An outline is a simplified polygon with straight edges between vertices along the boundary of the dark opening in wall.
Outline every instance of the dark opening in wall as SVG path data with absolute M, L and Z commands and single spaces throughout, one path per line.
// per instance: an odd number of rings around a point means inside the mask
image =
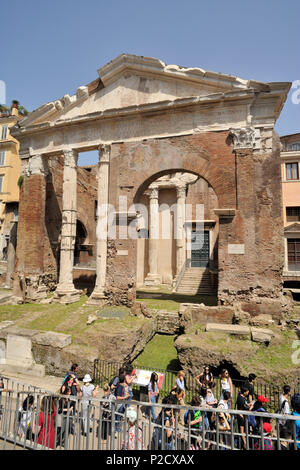
M 240 374 L 240 373 L 233 364 L 227 361 L 223 361 L 216 367 L 211 367 L 211 371 L 214 376 L 215 377 L 219 377 L 219 376 L 223 369 L 227 369 L 232 380 L 236 385 L 239 385 L 247 379 L 247 377 Z

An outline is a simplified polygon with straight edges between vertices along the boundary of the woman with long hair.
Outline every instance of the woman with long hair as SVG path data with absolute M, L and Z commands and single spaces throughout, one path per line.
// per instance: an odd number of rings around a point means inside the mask
M 178 402 L 179 405 L 183 406 L 185 405 L 184 401 L 185 395 L 185 374 L 183 370 L 182 370 L 178 372 L 176 380 L 176 388 L 177 386 L 176 394 Z M 184 425 L 184 416 L 185 410 L 181 408 L 179 415 L 179 422 L 183 427 Z
M 22 406 L 19 410 L 18 415 L 18 435 L 20 435 L 22 439 L 26 436 L 26 439 L 32 439 L 33 412 L 34 398 L 32 395 L 28 395 L 24 400 Z
M 205 366 L 203 369 L 203 372 L 195 377 L 195 381 L 197 382 L 200 387 L 204 386 L 209 389 L 212 388 L 214 382 L 214 378 L 212 372 L 211 374 L 210 368 L 209 366 Z
M 149 403 L 157 403 L 157 399 L 159 394 L 158 383 L 158 375 L 154 372 L 152 372 L 149 384 L 148 385 L 148 399 Z M 153 420 L 154 422 L 156 420 L 156 416 L 155 407 L 151 407 L 151 411 Z M 150 408 L 147 408 L 147 415 L 150 415 Z
M 56 399 L 51 396 L 44 396 L 41 401 L 40 408 L 40 412 L 38 418 L 38 423 L 37 436 L 38 434 L 37 443 L 40 445 L 54 449 L 55 447 L 55 428 L 56 406 Z M 35 420 L 34 422 L 33 429 L 35 426 Z
M 233 386 L 232 381 L 230 377 L 229 373 L 227 369 L 222 369 L 222 370 L 219 376 L 221 383 L 221 391 L 222 391 L 221 395 L 220 400 L 223 400 L 224 396 L 223 395 L 225 391 L 229 392 L 230 393 L 230 397 L 232 398 L 233 390 Z
M 70 434 L 74 433 L 73 416 L 74 416 L 75 402 L 69 399 L 72 393 L 71 388 L 66 384 L 64 391 L 65 398 L 60 398 L 58 403 L 57 422 L 57 445 L 63 446 L 65 443 L 65 436 Z M 69 423 L 67 427 L 67 422 Z M 68 428 L 68 433 L 66 432 Z

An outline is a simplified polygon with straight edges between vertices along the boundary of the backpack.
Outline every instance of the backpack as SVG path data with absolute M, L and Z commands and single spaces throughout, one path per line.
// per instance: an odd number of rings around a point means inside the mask
M 282 414 L 282 412 L 284 408 L 286 403 L 288 403 L 288 400 L 284 400 L 281 405 L 281 407 L 277 410 L 276 414 Z M 283 426 L 286 424 L 286 419 L 282 419 L 278 420 L 279 424 Z
M 110 384 L 108 384 L 111 390 L 111 395 L 115 396 L 117 388 L 117 386 L 119 382 L 114 386 L 114 389 L 111 389 L 112 386 L 114 381 L 115 381 L 115 379 L 119 378 L 118 374 L 117 376 L 114 376 L 109 383 Z

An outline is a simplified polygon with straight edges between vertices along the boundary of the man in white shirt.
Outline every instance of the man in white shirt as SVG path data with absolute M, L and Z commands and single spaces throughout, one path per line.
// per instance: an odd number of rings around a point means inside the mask
M 291 412 L 289 402 L 289 397 L 291 393 L 291 387 L 287 385 L 286 384 L 283 388 L 283 392 L 279 397 L 279 408 L 278 413 L 280 414 L 289 415 Z M 279 420 L 279 424 L 283 426 L 286 422 L 286 420 L 282 419 L 284 420 Z

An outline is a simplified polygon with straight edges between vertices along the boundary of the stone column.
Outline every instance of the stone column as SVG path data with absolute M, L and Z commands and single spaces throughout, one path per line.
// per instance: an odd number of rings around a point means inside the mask
M 150 211 L 149 218 L 150 216 L 149 231 L 149 272 L 145 280 L 145 285 L 155 285 L 160 283 L 160 279 L 158 273 L 158 250 L 159 228 L 159 219 L 158 202 L 159 190 L 157 186 L 150 185 L 148 194 L 150 199 Z
M 13 291 L 15 296 L 23 300 L 30 301 L 37 301 L 46 297 L 48 289 L 44 282 L 44 274 L 45 270 L 44 259 L 44 246 L 47 235 L 45 227 L 46 193 L 46 178 L 49 172 L 47 156 L 41 154 L 29 155 L 27 148 L 24 152 L 22 149 L 19 153 L 21 161 L 21 175 L 23 179 L 21 186 L 18 213 L 17 241 L 16 254 L 16 262 L 15 271 L 13 277 Z M 12 250 L 12 257 L 14 257 L 14 250 Z
M 64 155 L 63 192 L 62 211 L 61 245 L 60 252 L 60 262 L 59 283 L 55 292 L 54 300 L 63 303 L 71 303 L 80 300 L 80 291 L 76 290 L 73 283 L 74 248 L 75 246 L 77 217 L 77 163 L 78 155 L 75 150 L 65 150 Z
M 106 303 L 106 299 L 104 291 L 106 279 L 107 259 L 107 240 L 108 218 L 109 177 L 109 165 L 111 145 L 101 145 L 99 148 L 98 182 L 98 200 L 97 223 L 97 240 L 96 251 L 97 255 L 96 260 L 96 282 L 94 290 L 87 303 L 89 305 L 98 305 L 100 306 Z
M 185 213 L 186 191 L 186 185 L 182 186 L 176 186 L 177 196 L 177 201 L 176 224 L 175 228 L 176 232 L 176 276 L 178 276 L 184 264 L 186 259 L 185 240 L 185 231 L 184 227 L 185 221 Z
M 11 277 L 14 272 L 15 268 L 16 255 L 17 235 L 17 222 L 12 222 L 11 230 L 10 231 L 8 247 L 7 252 L 7 261 L 6 282 L 5 287 L 10 288 L 11 288 L 12 281 Z

